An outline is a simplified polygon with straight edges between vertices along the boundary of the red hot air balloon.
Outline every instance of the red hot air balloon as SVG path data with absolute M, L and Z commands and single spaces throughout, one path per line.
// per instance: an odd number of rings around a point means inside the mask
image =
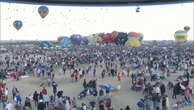
M 108 43 L 112 42 L 111 35 L 110 33 L 106 33 L 108 34 L 104 34 L 103 37 L 103 42 Z
M 190 28 L 189 26 L 185 26 L 184 29 L 185 32 L 187 32 L 191 29 Z

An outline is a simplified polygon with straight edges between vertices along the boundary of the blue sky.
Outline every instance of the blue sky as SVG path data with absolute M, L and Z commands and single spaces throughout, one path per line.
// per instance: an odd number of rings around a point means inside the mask
M 59 6 L 47 5 L 49 9 L 49 13 L 44 20 L 39 15 L 37 10 L 40 5 L 17 4 L 11 3 L 6 3 L 2 2 L 1 4 L 1 15 L 0 19 L 1 31 L 1 40 L 56 40 L 60 36 L 68 36 L 72 34 L 90 35 L 91 34 L 101 32 L 111 32 L 115 30 L 117 31 L 128 32 L 134 31 L 135 32 L 140 32 L 144 34 L 144 40 L 170 40 L 174 39 L 174 32 L 178 30 L 183 30 L 183 27 L 187 25 L 191 27 L 190 31 L 188 33 L 189 36 L 188 39 L 193 41 L 193 3 L 186 3 L 166 5 L 140 6 L 140 13 L 135 13 L 136 6 L 110 7 L 89 7 L 81 6 L 83 7 L 69 6 Z M 19 20 L 23 21 L 23 26 L 18 32 L 13 26 L 14 20 Z

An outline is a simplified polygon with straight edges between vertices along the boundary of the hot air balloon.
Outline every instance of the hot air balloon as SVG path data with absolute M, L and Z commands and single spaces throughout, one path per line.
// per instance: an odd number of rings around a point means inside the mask
M 118 35 L 116 39 L 115 38 L 115 43 L 118 45 L 124 45 L 125 43 L 128 39 L 128 37 L 127 33 L 122 32 L 118 32 Z
M 70 38 L 66 37 L 59 37 L 61 38 L 60 45 L 61 46 L 67 46 L 71 45 L 71 41 Z
M 18 30 L 21 29 L 21 28 L 23 25 L 22 21 L 18 20 L 17 20 L 13 22 L 13 26 Z
M 185 26 L 184 28 L 185 32 L 187 32 L 191 29 L 190 28 L 189 26 Z
M 94 34 L 92 40 L 94 43 L 102 43 L 102 39 L 103 40 L 101 36 L 101 33 L 96 33 L 98 34 Z
M 51 42 L 47 41 L 41 41 L 39 45 L 41 46 L 39 47 L 47 47 L 48 48 L 53 46 L 53 44 Z
M 41 18 L 43 18 L 43 19 L 48 15 L 49 11 L 48 7 L 44 6 L 40 6 L 38 9 L 38 13 L 40 14 Z
M 81 42 L 81 35 L 77 34 L 74 34 L 70 36 L 71 42 L 74 44 L 78 44 L 78 46 Z
M 139 35 L 137 32 L 130 32 L 129 34 L 128 32 L 128 37 L 132 38 L 136 38 L 140 36 Z
M 82 37 L 81 40 L 82 44 L 87 45 L 89 42 L 88 38 L 85 36 L 86 37 Z
M 61 36 L 57 38 L 57 42 L 62 42 L 62 41 L 64 37 L 62 36 Z
M 117 36 L 118 36 L 118 32 L 117 31 L 113 31 L 111 34 L 111 38 L 114 42 Z
M 126 46 L 130 46 L 137 47 L 141 45 L 140 41 L 134 38 L 129 38 L 125 44 Z
M 144 36 L 143 33 L 138 33 L 139 37 L 138 40 L 141 42 L 142 41 Z
M 112 42 L 111 35 L 110 33 L 107 33 L 103 35 L 103 42 L 106 43 L 111 43 Z
M 187 32 L 186 32 L 182 30 L 179 30 L 175 32 L 174 36 L 176 41 L 180 42 L 184 42 L 187 41 L 187 36 L 188 38 Z
M 128 32 L 128 38 L 131 38 L 139 40 L 141 43 L 143 39 L 143 34 L 141 33 L 134 32 L 130 32 L 129 34 Z

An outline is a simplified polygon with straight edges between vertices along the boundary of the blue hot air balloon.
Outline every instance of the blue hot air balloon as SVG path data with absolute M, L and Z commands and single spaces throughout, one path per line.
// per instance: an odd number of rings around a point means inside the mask
M 70 38 L 66 37 L 62 37 L 60 42 L 60 46 L 67 46 L 71 45 L 71 41 Z
M 21 27 L 23 26 L 23 24 L 21 20 L 17 20 L 13 22 L 13 26 L 18 30 L 22 28 Z

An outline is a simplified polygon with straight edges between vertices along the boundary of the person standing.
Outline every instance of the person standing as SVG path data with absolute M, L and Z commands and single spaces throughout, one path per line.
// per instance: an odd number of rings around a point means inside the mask
M 35 107 L 37 107 L 38 101 L 39 100 L 38 97 L 39 95 L 36 90 L 33 95 L 33 100 L 35 104 Z
M 125 109 L 126 110 L 131 110 L 130 106 L 128 104 Z
M 12 110 L 13 104 L 12 106 L 11 102 L 8 101 L 5 108 L 7 110 Z
M 57 88 L 58 84 L 54 81 L 53 80 L 52 86 L 53 90 L 54 100 L 56 99 L 57 92 Z
M 45 110 L 46 109 L 45 102 L 44 104 L 43 100 L 39 100 L 38 107 L 37 105 L 37 110 Z
M 168 110 L 169 106 L 169 100 L 167 95 L 163 97 L 162 100 L 162 110 Z

